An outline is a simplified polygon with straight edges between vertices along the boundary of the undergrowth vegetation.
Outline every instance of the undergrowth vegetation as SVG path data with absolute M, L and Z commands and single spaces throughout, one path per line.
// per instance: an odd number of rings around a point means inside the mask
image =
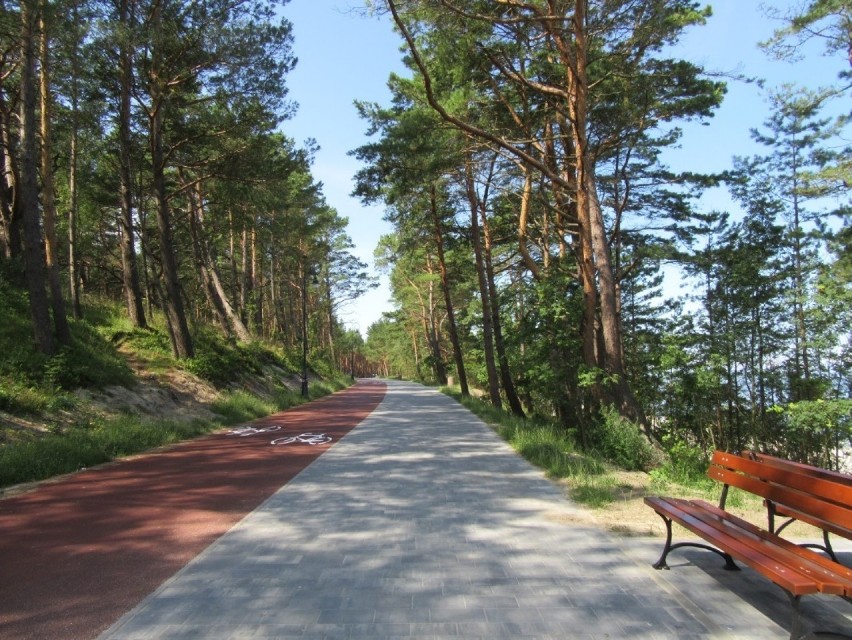
M 454 390 L 445 387 L 441 390 L 454 398 L 488 424 L 521 455 L 530 462 L 543 469 L 550 478 L 565 480 L 569 485 L 572 497 L 579 502 L 594 507 L 604 506 L 613 500 L 616 481 L 605 461 L 597 456 L 581 453 L 576 446 L 573 435 L 555 424 L 539 418 L 521 418 L 510 414 L 488 403 L 473 397 L 460 395 Z
M 182 361 L 174 359 L 163 319 L 155 315 L 148 330 L 132 328 L 121 305 L 108 301 L 98 301 L 85 307 L 85 320 L 72 322 L 73 345 L 47 359 L 34 348 L 25 297 L 0 276 L 0 411 L 8 417 L 0 416 L 0 487 L 40 480 L 202 435 L 225 426 L 255 419 L 305 402 L 298 390 L 290 389 L 284 381 L 296 379 L 298 356 L 266 343 L 240 344 L 227 340 L 209 327 L 197 326 L 194 330 L 196 357 Z M 131 360 L 154 377 L 181 369 L 216 386 L 220 394 L 210 408 L 218 416 L 211 420 L 175 420 L 129 414 L 105 415 L 74 392 L 80 388 L 97 390 L 112 385 L 132 387 L 137 379 L 127 361 Z M 325 378 L 312 378 L 309 387 L 311 400 L 344 388 L 351 381 L 324 365 L 315 368 Z
M 157 447 L 174 443 L 206 433 L 221 425 L 202 421 L 185 422 L 144 420 L 134 416 L 121 416 L 106 420 L 99 420 L 89 427 L 78 426 L 41 437 L 0 447 L 0 487 L 49 478 L 58 475 L 71 472 Z
M 708 461 L 701 451 L 683 446 L 675 447 L 668 451 L 666 459 L 662 460 L 641 437 L 637 427 L 620 418 L 615 412 L 604 412 L 600 429 L 601 434 L 590 449 L 584 452 L 578 446 L 573 432 L 560 428 L 558 424 L 538 417 L 518 417 L 475 397 L 462 396 L 454 389 L 444 387 L 441 391 L 454 398 L 488 424 L 524 458 L 544 470 L 548 477 L 565 481 L 574 500 L 593 508 L 602 508 L 614 501 L 619 492 L 620 484 L 617 474 L 619 469 L 631 471 L 645 469 L 652 463 L 657 465 L 651 470 L 649 487 L 652 492 L 703 497 L 712 501 L 718 498 L 719 486 L 704 475 Z M 730 506 L 739 506 L 745 498 L 733 490 L 728 497 Z

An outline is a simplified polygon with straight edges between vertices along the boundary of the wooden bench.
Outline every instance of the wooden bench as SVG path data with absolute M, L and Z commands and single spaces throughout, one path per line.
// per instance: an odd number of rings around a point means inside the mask
M 669 552 L 682 547 L 698 547 L 715 552 L 725 559 L 725 569 L 738 570 L 737 561 L 750 567 L 783 589 L 790 599 L 792 611 L 791 640 L 802 637 L 800 603 L 802 596 L 820 593 L 840 596 L 852 602 L 852 570 L 832 558 L 782 538 L 776 530 L 766 530 L 724 511 L 729 487 L 736 487 L 761 497 L 777 510 L 827 531 L 843 534 L 852 533 L 852 484 L 748 457 L 718 451 L 713 454 L 707 475 L 723 484 L 719 507 L 703 501 L 663 497 L 646 497 L 645 501 L 664 521 L 667 532 L 665 545 L 661 557 L 653 566 L 657 569 L 669 569 L 666 560 Z M 689 541 L 672 544 L 672 522 L 677 522 L 710 544 Z
M 785 504 L 766 500 L 768 527 L 771 532 L 781 535 L 784 529 L 797 520 L 805 522 L 822 530 L 823 544 L 808 544 L 802 545 L 823 550 L 835 561 L 839 561 L 834 551 L 829 537 L 832 533 L 852 540 L 852 531 L 844 527 L 822 521 L 813 521 L 807 513 L 803 513 Z M 837 483 L 852 488 L 852 476 L 839 472 L 752 451 L 742 451 L 741 456 L 785 471 L 789 473 L 817 479 L 827 480 L 833 483 Z M 841 502 L 845 499 L 848 505 L 852 489 L 848 494 L 839 496 Z M 787 519 L 779 527 L 776 521 L 776 516 Z

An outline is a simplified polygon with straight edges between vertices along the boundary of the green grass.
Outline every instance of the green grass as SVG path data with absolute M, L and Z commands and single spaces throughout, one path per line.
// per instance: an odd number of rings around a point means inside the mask
M 309 399 L 282 387 L 272 400 L 266 400 L 240 390 L 224 394 L 213 405 L 213 410 L 221 416 L 221 421 L 196 421 L 188 422 L 153 420 L 130 415 L 126 415 L 104 420 L 82 410 L 75 424 L 58 432 L 6 443 L 0 447 L 0 487 L 41 480 L 196 437 L 217 430 L 223 426 L 249 421 L 321 397 L 344 387 L 339 380 L 311 382 Z M 42 394 L 34 393 L 29 409 L 33 412 L 42 412 L 47 408 Z M 27 398 L 26 394 L 20 394 L 17 398 Z
M 488 424 L 528 461 L 544 470 L 549 477 L 565 481 L 572 499 L 591 508 L 601 509 L 614 502 L 620 493 L 619 481 L 613 471 L 615 467 L 596 456 L 580 452 L 570 433 L 554 424 L 531 418 L 519 418 L 476 398 L 461 396 L 455 389 L 441 388 L 444 393 L 453 397 Z M 703 453 L 693 448 L 680 447 L 671 451 L 665 463 L 650 472 L 651 481 L 648 489 L 649 493 L 679 497 L 702 498 L 712 503 L 718 503 L 722 486 L 706 477 L 707 460 Z M 727 508 L 762 511 L 761 499 L 733 487 L 727 496 Z
M 236 344 L 209 327 L 198 326 L 193 333 L 197 357 L 184 362 L 174 359 L 162 314 L 148 318 L 151 329 L 132 328 L 120 303 L 88 297 L 83 321 L 71 321 L 73 344 L 49 359 L 36 351 L 32 336 L 26 295 L 12 284 L 16 279 L 5 276 L 5 265 L 0 262 L 0 410 L 14 417 L 6 424 L 0 423 L 0 487 L 41 480 L 195 437 L 228 425 L 252 420 L 306 402 L 299 393 L 265 379 L 264 386 L 271 391 L 271 398 L 260 398 L 245 391 L 222 391 L 213 409 L 222 417 L 218 420 L 189 422 L 158 420 L 129 414 L 104 417 L 73 392 L 79 388 L 96 389 L 115 384 L 129 386 L 136 380 L 126 360 L 127 354 L 149 373 L 160 375 L 180 367 L 224 389 L 236 383 L 257 381 L 267 365 L 273 365 L 273 375 L 285 377 L 298 369 L 291 364 L 299 359 L 277 347 L 264 343 Z M 322 380 L 310 380 L 310 400 L 346 387 L 352 381 L 343 376 L 327 376 Z
M 39 437 L 10 442 L 0 446 L 0 487 L 45 479 L 189 439 L 215 431 L 223 426 L 249 421 L 323 396 L 342 387 L 338 381 L 311 382 L 309 400 L 302 399 L 301 395 L 282 388 L 272 401 L 259 398 L 244 391 L 236 391 L 225 394 L 213 405 L 213 410 L 222 416 L 221 421 L 197 421 L 189 422 L 154 420 L 128 415 L 103 420 L 83 411 L 76 424 L 57 433 L 48 433 Z M 36 395 L 32 410 L 39 411 L 45 409 L 40 395 Z
M 442 387 L 444 393 L 453 397 L 488 424 L 522 456 L 533 464 L 544 470 L 549 477 L 567 481 L 571 497 L 578 502 L 594 508 L 602 508 L 615 500 L 617 483 L 608 466 L 599 458 L 582 453 L 578 450 L 571 433 L 552 423 L 532 418 L 521 418 L 510 414 L 484 401 L 471 397 L 463 397 L 454 390 Z
M 109 461 L 118 458 L 174 443 L 209 432 L 219 427 L 218 423 L 197 421 L 189 423 L 185 422 L 144 420 L 134 416 L 119 416 L 90 429 L 78 428 L 58 434 L 50 434 L 35 440 L 10 444 L 0 448 L 0 487 L 45 479 Z
M 343 375 L 330 380 L 311 380 L 309 386 L 309 395 L 307 399 L 301 396 L 300 390 L 292 390 L 283 386 L 276 389 L 272 395 L 272 399 L 264 399 L 242 390 L 238 390 L 221 394 L 219 399 L 213 404 L 213 410 L 222 416 L 226 424 L 235 424 L 239 422 L 245 422 L 296 406 L 325 396 L 345 388 L 349 385 L 350 381 Z
M 615 477 L 609 474 L 603 474 L 599 475 L 582 475 L 576 478 L 576 482 L 572 487 L 571 494 L 572 498 L 579 503 L 598 509 L 603 508 L 612 503 L 618 487 Z
M 241 390 L 237 390 L 229 393 L 222 394 L 218 400 L 214 402 L 212 407 L 215 412 L 222 416 L 225 424 L 234 424 L 248 421 L 274 413 L 280 408 L 275 403 L 263 399 Z

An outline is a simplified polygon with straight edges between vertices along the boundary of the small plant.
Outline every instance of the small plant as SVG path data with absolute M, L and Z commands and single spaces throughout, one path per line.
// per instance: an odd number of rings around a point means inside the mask
M 34 388 L 14 381 L 8 378 L 1 378 L 0 383 L 0 410 L 17 415 L 39 415 L 47 407 L 47 399 L 45 393 Z
M 648 441 L 643 435 L 639 426 L 620 415 L 613 406 L 603 407 L 601 414 L 604 421 L 593 430 L 591 437 L 592 448 L 596 450 L 605 458 L 622 468 L 629 470 L 646 470 L 650 468 L 655 458 L 653 449 Z
M 616 484 L 615 478 L 610 475 L 581 475 L 574 479 L 571 490 L 571 495 L 574 500 L 593 508 L 601 508 L 605 507 L 613 502 L 615 498 Z
M 213 405 L 213 410 L 223 417 L 223 421 L 227 424 L 233 424 L 248 421 L 275 413 L 279 408 L 273 403 L 241 390 L 237 390 L 223 395 Z
M 277 410 L 281 411 L 292 407 L 297 406 L 303 402 L 301 395 L 297 392 L 285 387 L 280 387 L 273 392 L 273 401 Z

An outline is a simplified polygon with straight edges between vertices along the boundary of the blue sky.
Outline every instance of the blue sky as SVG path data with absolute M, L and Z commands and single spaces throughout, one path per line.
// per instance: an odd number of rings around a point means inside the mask
M 362 6 L 357 0 L 291 0 L 283 11 L 294 26 L 295 52 L 300 62 L 287 79 L 291 98 L 300 104 L 297 115 L 282 126 L 284 132 L 299 143 L 314 137 L 321 147 L 313 167 L 314 177 L 323 183 L 327 202 L 349 221 L 349 233 L 356 245 L 355 255 L 372 266 L 372 254 L 380 236 L 391 229 L 382 219 L 382 207 L 365 207 L 349 195 L 359 163 L 347 153 L 366 142 L 366 123 L 359 119 L 353 104 L 356 99 L 387 104 L 390 96 L 386 84 L 390 72 L 405 72 L 400 62 L 400 39 L 386 19 L 364 17 L 357 9 Z M 813 88 L 834 83 L 842 61 L 821 57 L 821 48 L 812 49 L 805 61 L 794 64 L 771 61 L 756 43 L 767 38 L 778 25 L 764 17 L 761 4 L 752 0 L 723 0 L 710 3 L 714 12 L 707 25 L 687 33 L 680 46 L 681 55 L 711 70 L 766 78 L 768 88 L 791 82 Z M 758 153 L 750 138 L 749 129 L 760 126 L 768 115 L 764 93 L 755 85 L 731 82 L 725 103 L 708 125 L 685 125 L 681 148 L 666 155 L 670 167 L 686 171 L 719 171 L 730 168 L 732 156 Z M 385 279 L 382 286 L 341 311 L 342 320 L 362 333 L 392 307 Z M 729 200 L 721 193 L 709 194 L 706 207 L 717 208 L 727 206 Z M 796 0 L 775 0 L 771 5 L 781 8 L 800 3 Z

